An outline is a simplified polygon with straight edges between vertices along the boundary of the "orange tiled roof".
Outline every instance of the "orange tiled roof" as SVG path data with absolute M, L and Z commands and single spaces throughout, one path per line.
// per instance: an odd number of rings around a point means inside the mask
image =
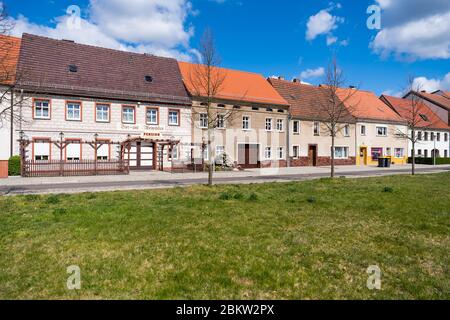
M 21 39 L 19 38 L 4 35 L 0 35 L 0 83 L 6 84 L 10 84 L 14 82 L 16 74 L 16 69 L 19 57 L 21 41 Z
M 418 127 L 434 129 L 439 129 L 450 130 L 450 127 L 431 110 L 426 104 L 420 102 L 417 104 L 417 108 L 419 115 L 424 115 L 425 119 L 421 116 L 419 119 Z M 407 121 L 413 117 L 414 117 L 411 110 L 411 103 L 409 99 L 404 99 L 390 96 L 382 95 L 380 99 L 384 101 L 390 106 L 401 116 Z M 427 119 L 428 121 L 424 120 Z
M 430 101 L 432 103 L 437 104 L 448 110 L 450 110 L 450 100 L 448 97 L 441 95 L 437 94 L 433 94 L 424 92 L 415 92 L 413 93 L 420 97 L 421 97 L 426 100 Z
M 339 88 L 336 93 L 341 100 L 342 100 L 354 117 L 359 119 L 381 121 L 404 123 L 405 121 L 393 110 L 384 103 L 372 92 L 359 90 L 348 88 Z
M 288 102 L 282 98 L 272 86 L 267 82 L 263 76 L 259 74 L 234 70 L 222 68 L 215 68 L 219 73 L 225 75 L 224 83 L 221 87 L 220 92 L 215 96 L 219 99 L 267 104 L 273 104 L 277 105 L 288 106 Z M 191 84 L 196 81 L 194 76 L 195 70 L 194 68 L 199 65 L 183 62 L 179 62 L 179 66 L 182 74 L 183 80 L 187 89 L 192 96 L 205 96 L 207 93 Z

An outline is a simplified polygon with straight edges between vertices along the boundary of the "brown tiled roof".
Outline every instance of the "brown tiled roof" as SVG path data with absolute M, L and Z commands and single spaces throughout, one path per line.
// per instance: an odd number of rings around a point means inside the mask
M 56 40 L 28 34 L 23 34 L 22 41 L 22 48 L 19 60 L 18 69 L 23 75 L 22 88 L 42 92 L 120 99 L 151 102 L 190 104 L 190 100 L 182 81 L 181 74 L 176 60 L 168 58 L 157 57 L 152 55 L 132 53 L 80 44 L 64 40 Z M 75 65 L 79 71 L 73 72 L 69 71 L 69 65 Z M 151 76 L 154 81 L 150 82 L 145 81 L 145 76 Z
M 337 94 L 347 107 L 354 117 L 360 120 L 378 121 L 382 121 L 400 123 L 405 123 L 404 119 L 400 117 L 397 113 L 380 100 L 373 92 L 360 90 L 349 88 L 338 88 Z
M 424 103 L 418 102 L 416 108 L 417 106 L 417 114 L 418 119 L 414 122 L 418 121 L 417 127 L 436 129 L 450 130 L 450 126 L 442 120 Z M 390 96 L 383 95 L 379 98 L 383 101 L 389 106 L 394 109 L 397 113 L 407 121 L 411 121 L 414 116 L 411 105 L 411 100 L 394 97 Z
M 224 78 L 223 84 L 220 89 L 216 97 L 220 99 L 236 101 L 250 102 L 262 104 L 287 106 L 288 104 L 286 100 L 282 98 L 274 88 L 267 82 L 263 76 L 259 74 L 241 71 L 222 68 L 214 68 L 220 76 Z M 183 62 L 179 62 L 180 67 L 183 77 L 184 82 L 191 95 L 196 96 L 198 95 L 203 96 L 207 94 L 204 92 L 195 92 L 198 91 L 202 91 L 195 84 L 196 80 L 195 78 L 196 68 L 199 65 Z
M 16 70 L 20 49 L 21 39 L 19 38 L 4 35 L 0 35 L 0 83 L 5 84 L 10 84 L 14 83 L 16 75 Z
M 442 95 L 423 92 L 415 92 L 411 91 L 413 92 L 408 93 L 405 97 L 409 96 L 410 94 L 414 94 L 426 100 L 447 110 L 450 110 L 450 99 Z
M 328 101 L 328 92 L 325 88 L 321 87 L 304 84 L 298 82 L 294 82 L 273 78 L 267 79 L 283 98 L 289 103 L 292 116 L 295 118 L 307 120 L 325 120 L 327 117 L 321 106 L 326 105 Z M 355 119 L 347 112 L 342 118 L 342 122 L 355 122 Z

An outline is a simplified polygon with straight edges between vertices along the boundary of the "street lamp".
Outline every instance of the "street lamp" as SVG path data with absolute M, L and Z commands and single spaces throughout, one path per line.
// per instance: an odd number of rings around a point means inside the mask
M 97 141 L 99 136 L 99 134 L 97 133 L 94 134 L 95 141 Z
M 63 141 L 64 137 L 64 133 L 62 132 L 59 133 L 59 134 L 61 142 Z
M 23 130 L 22 129 L 19 133 L 19 137 L 21 141 L 23 141 L 25 136 L 25 134 Z

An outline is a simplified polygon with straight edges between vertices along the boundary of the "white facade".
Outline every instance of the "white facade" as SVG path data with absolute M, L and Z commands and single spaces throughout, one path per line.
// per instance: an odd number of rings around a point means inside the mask
M 415 147 L 415 153 L 417 157 L 433 157 L 434 153 L 433 150 L 437 150 L 436 157 L 450 157 L 450 131 L 443 131 L 427 129 L 425 130 L 419 130 L 415 133 L 418 137 L 419 141 L 416 142 Z M 412 143 L 413 142 L 409 141 L 409 156 L 412 157 Z

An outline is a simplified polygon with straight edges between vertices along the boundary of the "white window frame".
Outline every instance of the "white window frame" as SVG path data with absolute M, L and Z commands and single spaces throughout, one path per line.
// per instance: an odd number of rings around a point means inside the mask
M 277 149 L 277 159 L 279 160 L 283 160 L 284 158 L 284 147 L 280 146 Z
M 200 113 L 199 116 L 199 128 L 202 129 L 207 129 L 208 127 L 208 114 L 206 113 Z
M 320 136 L 320 122 L 315 121 L 314 123 L 313 121 L 313 136 Z M 315 130 L 317 126 L 317 132 L 316 134 Z
M 293 124 L 292 130 L 294 135 L 299 135 L 300 133 L 300 122 L 299 120 L 295 120 L 294 119 Z M 297 124 L 297 132 L 295 129 L 295 124 Z
M 273 118 L 265 118 L 265 129 L 268 133 L 269 132 L 273 131 Z
M 272 158 L 272 147 L 270 146 L 266 146 L 264 150 L 264 158 L 267 160 L 271 160 Z
M 68 101 L 67 103 L 66 101 L 66 120 L 69 121 L 81 121 L 82 117 L 82 104 L 79 102 L 72 102 Z M 72 118 L 68 115 L 70 114 L 69 110 L 72 108 L 74 108 L 72 116 L 73 115 L 75 114 L 76 106 L 78 106 L 78 118 Z
M 136 117 L 135 112 L 136 114 L 136 108 L 133 106 L 123 106 L 121 111 L 121 115 L 122 123 L 127 124 L 135 124 Z M 125 119 L 125 114 L 127 114 L 127 116 L 132 115 L 132 121 L 129 121 Z M 132 113 L 126 112 L 126 110 L 130 110 L 134 111 Z
M 104 104 L 98 103 L 100 104 L 96 104 L 95 110 L 96 114 L 96 122 L 99 122 L 106 123 L 110 122 L 110 105 L 108 104 Z M 99 110 L 99 108 L 106 108 L 106 112 L 107 118 L 106 120 L 99 117 L 99 111 L 100 113 L 100 114 L 104 115 L 105 110 Z
M 376 128 L 376 135 L 379 137 L 388 137 L 388 128 L 387 126 L 377 125 Z M 383 129 L 385 132 L 385 134 L 379 134 L 379 129 Z
M 394 148 L 394 157 L 398 159 L 404 158 L 405 153 L 405 149 L 403 148 Z M 397 156 L 397 151 L 398 151 L 401 150 L 401 156 Z
M 346 137 L 350 137 L 351 134 L 350 125 L 348 124 L 344 126 L 344 136 Z
M 42 119 L 46 120 L 50 119 L 51 106 L 51 101 L 46 99 L 35 99 L 33 105 L 33 109 L 34 119 Z M 47 111 L 47 116 L 44 116 L 44 112 L 45 108 Z M 42 103 L 47 103 L 47 106 L 43 107 Z M 40 115 L 38 115 L 37 109 L 39 108 L 40 110 Z M 38 108 L 37 103 L 41 104 L 40 105 Z
M 251 129 L 251 120 L 250 116 L 245 115 L 243 116 L 242 117 L 242 130 L 246 131 L 250 131 Z
M 226 128 L 225 121 L 225 115 L 223 114 L 218 114 L 217 117 L 217 129 L 224 129 Z
M 173 110 L 169 110 L 168 115 L 168 125 L 171 126 L 180 126 L 180 116 L 181 118 L 180 110 L 179 110 L 171 109 Z M 172 118 L 173 114 L 176 114 L 176 123 L 172 122 L 170 122 L 174 119 Z
M 151 107 L 147 107 L 145 111 L 146 123 L 146 124 L 151 125 L 158 125 L 159 123 L 159 109 L 157 108 Z M 150 121 L 149 120 L 149 112 L 153 112 L 154 110 L 155 114 L 153 115 L 152 113 L 150 120 L 151 120 L 152 117 L 155 117 L 155 121 Z
M 366 136 L 367 134 L 367 129 L 366 125 L 361 125 L 360 128 L 360 135 L 362 136 Z
M 294 159 L 298 159 L 300 156 L 300 146 L 298 145 L 293 145 L 292 148 L 292 155 Z M 297 155 L 295 155 L 295 150 L 297 147 Z
M 37 162 L 44 161 L 48 161 L 52 159 L 50 159 L 51 153 L 51 144 L 49 139 L 48 142 L 41 142 L 43 141 L 47 141 L 43 139 L 40 141 L 33 141 L 33 151 L 34 155 L 33 156 L 33 160 Z M 43 148 L 47 149 L 46 152 L 40 152 L 40 149 L 45 149 Z M 38 160 L 37 157 L 41 157 Z
M 284 132 L 284 119 L 277 119 L 276 128 L 278 133 L 279 132 Z
M 343 146 L 336 146 L 334 149 L 334 158 L 337 159 L 348 159 L 349 157 L 349 147 Z M 337 149 L 344 149 L 345 151 L 345 156 L 337 156 L 336 153 Z

